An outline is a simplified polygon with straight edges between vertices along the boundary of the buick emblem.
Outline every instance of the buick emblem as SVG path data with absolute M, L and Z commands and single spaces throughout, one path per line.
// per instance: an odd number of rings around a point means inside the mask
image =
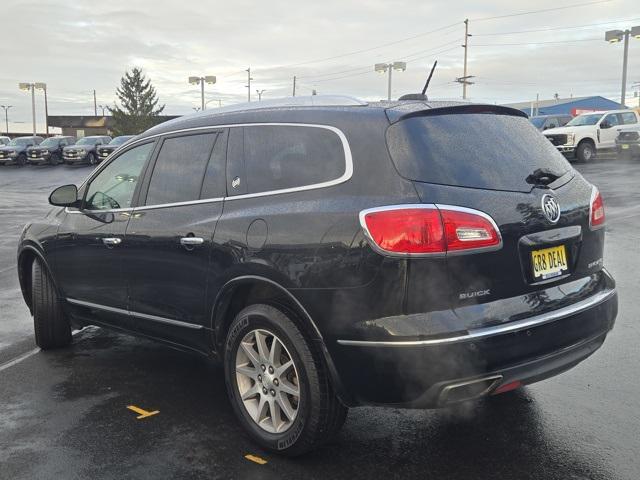
M 557 223 L 560 218 L 561 213 L 559 204 L 557 200 L 552 195 L 546 194 L 542 197 L 542 210 L 546 218 L 552 223 Z

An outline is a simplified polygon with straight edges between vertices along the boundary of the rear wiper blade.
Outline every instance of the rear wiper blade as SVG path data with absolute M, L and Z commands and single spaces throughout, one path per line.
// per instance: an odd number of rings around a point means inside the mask
M 543 185 L 545 186 L 550 184 L 561 177 L 546 169 L 536 169 L 535 171 L 526 177 L 525 181 L 530 184 L 535 185 Z

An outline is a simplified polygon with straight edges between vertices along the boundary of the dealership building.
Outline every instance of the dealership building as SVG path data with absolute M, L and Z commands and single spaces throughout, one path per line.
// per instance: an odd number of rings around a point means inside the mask
M 601 111 L 621 109 L 625 108 L 620 103 L 613 101 L 601 96 L 589 96 L 585 97 L 557 98 L 546 100 L 532 101 L 506 104 L 506 106 L 521 110 L 531 116 L 536 115 L 569 114 L 573 116 L 590 111 Z
M 57 134 L 68 136 L 72 136 L 78 138 L 95 135 L 110 135 L 113 127 L 113 116 L 71 116 L 67 115 L 61 116 L 51 116 L 47 116 L 49 127 L 60 129 Z M 161 120 L 159 123 L 173 119 L 179 116 L 169 116 L 165 115 L 157 117 Z

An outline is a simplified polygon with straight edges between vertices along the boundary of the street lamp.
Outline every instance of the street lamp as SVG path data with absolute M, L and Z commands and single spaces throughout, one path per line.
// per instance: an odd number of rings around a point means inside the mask
M 605 41 L 612 43 L 618 43 L 624 40 L 623 66 L 622 75 L 621 100 L 621 105 L 625 107 L 627 72 L 629 35 L 640 40 L 640 26 L 635 26 L 630 29 L 623 30 L 613 30 L 605 32 Z
M 45 108 L 45 117 L 46 135 L 49 136 L 48 114 L 48 108 L 47 91 L 47 87 L 46 83 L 38 82 L 37 81 L 34 85 L 35 89 L 43 90 L 44 92 Z
M 102 115 L 104 118 L 105 114 L 105 109 L 109 108 L 108 107 L 108 105 L 98 105 L 98 107 L 102 109 Z
M 401 62 L 397 61 L 392 63 L 379 63 L 374 65 L 374 70 L 379 73 L 383 73 L 388 72 L 388 100 L 391 100 L 392 80 L 392 70 L 401 71 L 406 71 L 406 62 Z
M 8 109 L 14 107 L 10 105 L 6 106 L 4 105 L 0 105 L 4 110 L 5 112 L 5 116 L 6 130 L 7 136 L 9 135 L 8 118 Z
M 256 89 L 256 92 L 258 96 L 259 100 L 260 102 L 261 100 L 262 95 L 266 90 L 264 89 L 260 90 Z
M 20 89 L 26 91 L 31 91 L 32 103 L 32 112 L 33 132 L 33 136 L 36 136 L 36 131 L 35 108 L 35 87 L 33 83 L 26 83 L 22 82 L 18 84 Z
M 216 76 L 206 76 L 202 77 L 194 76 L 190 76 L 188 79 L 189 83 L 195 85 L 200 84 L 201 88 L 201 110 L 205 110 L 204 91 L 204 86 L 205 82 L 208 84 L 216 84 Z

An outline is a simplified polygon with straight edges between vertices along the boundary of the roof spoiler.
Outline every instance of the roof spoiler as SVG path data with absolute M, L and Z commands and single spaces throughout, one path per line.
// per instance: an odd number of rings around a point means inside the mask
M 432 107 L 427 103 L 421 103 L 425 108 L 418 109 L 418 104 L 414 104 L 417 108 L 411 111 L 405 109 L 391 108 L 386 109 L 387 116 L 391 124 L 414 117 L 443 115 L 456 114 L 489 114 L 514 116 L 528 118 L 528 115 L 522 111 L 514 108 L 496 105 L 486 104 L 461 104 L 439 107 Z

